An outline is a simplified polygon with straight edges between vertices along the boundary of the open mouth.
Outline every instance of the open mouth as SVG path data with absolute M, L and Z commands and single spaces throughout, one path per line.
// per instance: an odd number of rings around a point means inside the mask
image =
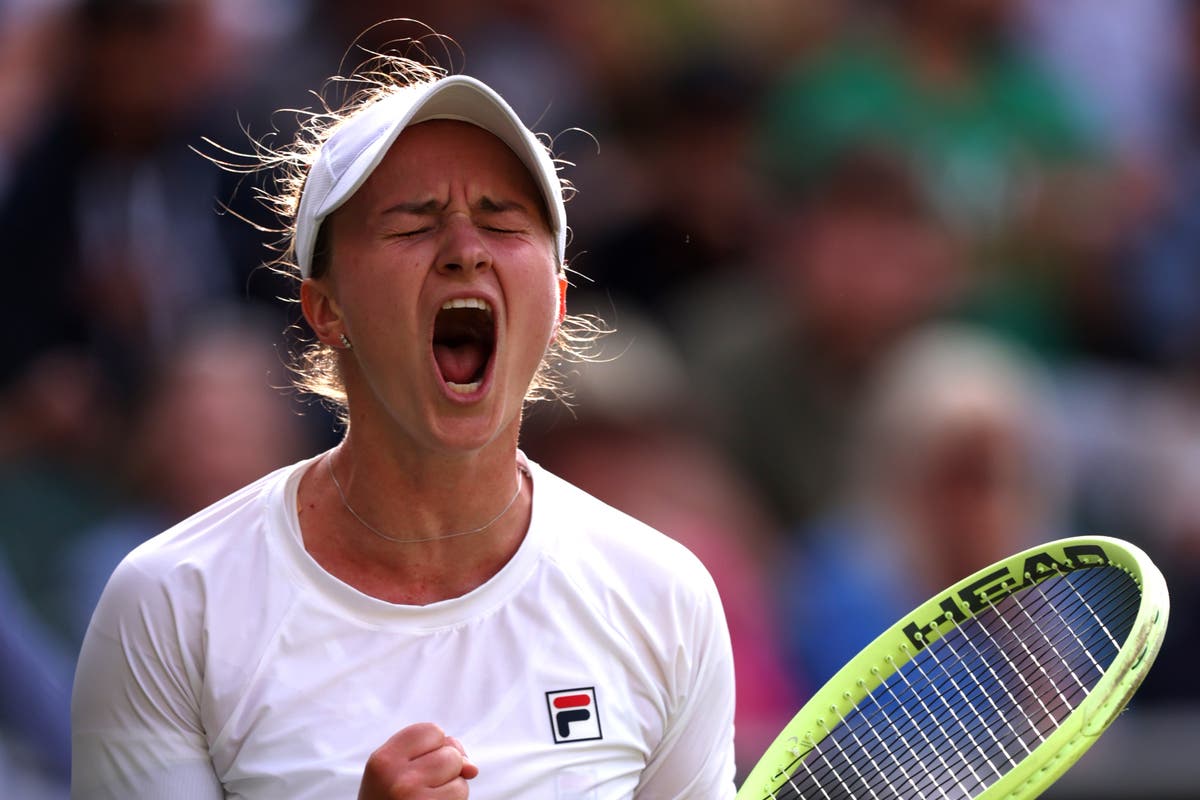
M 433 356 L 443 380 L 449 389 L 458 394 L 471 394 L 480 388 L 495 348 L 495 332 L 492 308 L 488 302 L 480 298 L 460 298 L 445 302 L 435 318 L 433 337 Z

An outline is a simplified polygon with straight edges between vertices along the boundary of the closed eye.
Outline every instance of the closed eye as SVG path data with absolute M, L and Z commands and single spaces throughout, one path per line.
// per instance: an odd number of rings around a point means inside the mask
M 432 230 L 432 226 L 423 226 L 421 227 L 412 229 L 395 231 L 389 233 L 389 236 L 395 238 L 406 238 L 415 236 L 426 233 Z
M 485 195 L 479 199 L 475 205 L 474 211 L 481 227 L 486 230 L 501 233 L 521 233 L 529 230 L 532 223 L 531 214 L 525 205 L 514 200 L 499 200 Z
M 522 210 L 512 209 L 506 209 L 493 212 L 487 212 L 479 213 L 477 217 L 478 223 L 481 228 L 488 231 L 507 234 L 521 233 L 529 230 L 531 223 L 529 218 Z

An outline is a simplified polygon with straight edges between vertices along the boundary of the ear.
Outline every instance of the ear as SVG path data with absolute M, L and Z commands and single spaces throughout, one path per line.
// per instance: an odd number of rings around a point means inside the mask
M 338 347 L 342 336 L 347 334 L 344 320 L 339 305 L 330 292 L 330 287 L 327 281 L 307 278 L 300 285 L 300 299 L 302 312 L 307 322 L 320 342 L 333 347 Z
M 568 286 L 568 280 L 564 277 L 560 277 L 558 280 L 559 293 L 557 322 L 556 327 L 564 321 L 567 313 L 566 298 Z

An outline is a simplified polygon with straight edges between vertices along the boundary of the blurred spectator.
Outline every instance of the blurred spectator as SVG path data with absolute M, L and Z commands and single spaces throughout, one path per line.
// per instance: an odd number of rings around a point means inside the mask
M 1172 111 L 1177 127 L 1172 147 L 1160 154 L 1168 181 L 1153 216 L 1134 233 L 1116 272 L 1115 292 L 1127 317 L 1136 361 L 1124 363 L 1077 361 L 1060 369 L 1060 389 L 1064 406 L 1071 409 L 1064 431 L 1071 441 L 1077 476 L 1073 497 L 1076 516 L 1087 529 L 1132 537 L 1160 558 L 1182 609 L 1193 607 L 1197 599 L 1190 588 L 1200 570 L 1193 549 L 1193 514 L 1194 442 L 1200 439 L 1200 427 L 1196 420 L 1196 368 L 1200 354 L 1200 198 L 1200 3 L 1181 3 L 1173 43 L 1183 42 L 1180 94 Z M 1168 635 L 1163 663 L 1187 658 L 1186 649 L 1195 638 L 1185 632 L 1178 638 Z M 1187 628 L 1188 611 L 1174 616 L 1172 630 Z M 1172 667 L 1156 667 L 1156 672 L 1170 672 Z
M 1126 302 L 1140 350 L 1148 363 L 1176 372 L 1193 373 L 1200 358 L 1200 246 L 1200 3 L 1184 3 L 1179 21 L 1180 37 L 1188 44 L 1181 57 L 1183 68 L 1173 112 L 1178 134 L 1173 147 L 1162 155 L 1164 172 L 1169 181 L 1161 194 L 1161 202 L 1151 220 L 1139 230 L 1119 274 L 1119 292 Z
M 623 143 L 635 160 L 636 185 L 627 188 L 625 216 L 592 240 L 597 244 L 577 260 L 586 276 L 596 281 L 597 288 L 659 317 L 685 287 L 744 266 L 761 231 L 765 200 L 760 182 L 750 163 L 752 116 L 759 90 L 759 77 L 724 54 L 699 50 L 657 78 L 641 81 L 617 107 L 616 125 Z
M 1200 461 L 1200 388 L 1191 374 L 1171 378 L 1148 370 L 1116 369 L 1107 364 L 1077 364 L 1058 377 L 1062 425 L 1059 434 L 1066 441 L 1073 476 L 1071 501 L 1076 530 L 1086 534 L 1106 534 L 1125 538 L 1144 548 L 1164 573 L 1171 596 L 1170 625 L 1159 656 L 1134 704 L 1179 709 L 1181 702 L 1197 704 L 1200 692 L 1187 677 L 1200 643 Z
M 1148 440 L 1143 442 L 1147 475 L 1140 496 L 1147 534 L 1137 538 L 1163 570 L 1171 595 L 1170 629 L 1159 656 L 1144 685 L 1139 702 L 1176 707 L 1181 701 L 1200 702 L 1200 693 L 1190 667 L 1200 655 L 1200 400 L 1194 384 L 1159 399 L 1160 403 L 1148 417 Z
M 571 383 L 575 406 L 570 413 L 533 414 L 527 422 L 523 448 L 529 456 L 595 496 L 681 541 L 700 558 L 713 575 L 729 622 L 737 678 L 736 739 L 739 772 L 748 771 L 798 707 L 810 687 L 798 671 L 786 672 L 777 639 L 783 622 L 776 614 L 768 593 L 765 569 L 775 537 L 775 524 L 748 483 L 700 432 L 698 412 L 686 395 L 686 375 L 667 338 L 653 324 L 631 314 L 616 333 L 605 339 L 605 351 L 615 357 L 602 363 L 593 363 Z
M 74 351 L 62 349 L 43 354 L 18 380 L 0 386 L 0 560 L 11 572 L 14 586 L 45 624 L 50 622 L 51 609 L 62 599 L 62 588 L 51 580 L 56 556 L 87 526 L 111 507 L 113 495 L 113 465 L 121 459 L 119 414 L 96 362 Z
M 2 312 L 22 336 L 0 375 L 0 384 L 12 379 L 44 352 L 61 345 L 83 348 L 98 359 L 113 390 L 134 389 L 148 363 L 170 349 L 193 310 L 244 297 L 251 271 L 263 259 L 259 239 L 244 226 L 219 224 L 218 206 L 232 194 L 221 173 L 190 150 L 204 133 L 225 140 L 207 111 L 227 82 L 230 62 L 209 0 L 79 0 L 53 51 L 67 67 L 66 90 L 52 105 L 57 113 L 15 166 L 0 211 L 0 229 L 12 263 L 37 266 L 13 271 Z M 273 298 L 273 288 L 263 287 L 264 296 Z
M 912 0 L 882 5 L 882 13 L 858 19 L 851 31 L 780 77 L 766 102 L 763 126 L 765 166 L 781 180 L 811 184 L 846 151 L 865 149 L 896 153 L 919 177 L 937 208 L 970 247 L 971 282 L 978 316 L 1045 349 L 1064 349 L 1070 337 L 1061 315 L 1074 297 L 1067 285 L 1077 277 L 1068 268 L 1107 243 L 1111 197 L 1104 191 L 1108 164 L 1098 155 L 1070 97 L 1024 53 L 1014 35 L 1015 0 Z
M 1189 0 L 1140 0 L 1136 3 L 1096 3 L 1089 0 L 1016 0 L 1017 33 L 1027 49 L 1072 98 L 1092 136 L 1121 159 L 1158 159 L 1158 154 L 1171 149 L 1177 135 L 1173 110 L 1177 100 L 1179 69 L 1187 34 L 1186 25 L 1181 24 Z
M 824 509 L 843 479 L 845 441 L 864 383 L 880 354 L 915 325 L 952 309 L 961 292 L 963 267 L 957 255 L 957 243 L 906 168 L 888 158 L 864 153 L 845 157 L 807 192 L 780 196 L 769 231 L 756 245 L 755 275 L 745 270 L 707 288 L 680 293 L 678 308 L 688 357 L 702 396 L 713 408 L 715 430 L 743 469 L 768 496 L 778 517 L 794 528 Z M 757 294 L 745 291 L 755 278 L 761 282 Z
M 56 619 L 62 620 L 73 647 L 78 647 L 104 584 L 120 560 L 137 545 L 264 474 L 311 454 L 318 447 L 315 431 L 305 426 L 279 387 L 288 385 L 282 358 L 274 349 L 276 333 L 256 318 L 218 315 L 198 321 L 174 354 L 159 369 L 136 416 L 137 423 L 125 447 L 125 460 L 112 466 L 122 479 L 124 491 L 115 510 L 84 528 L 58 558 Z
M 821 682 L 903 614 L 944 587 L 1024 547 L 1059 535 L 1065 486 L 1062 460 L 1054 441 L 1049 390 L 1038 367 L 997 338 L 965 327 L 938 325 L 918 331 L 894 348 L 872 381 L 861 413 L 855 420 L 853 469 L 836 509 L 813 523 L 782 562 L 775 582 L 789 626 L 787 643 L 795 665 Z M 838 625 L 822 624 L 835 617 Z
M 0 546 L 29 602 L 57 630 L 64 629 L 62 588 L 52 580 L 53 558 L 111 507 L 130 414 L 160 360 L 172 355 L 193 318 L 245 299 L 250 286 L 263 290 L 261 307 L 275 306 L 280 330 L 286 320 L 265 280 L 249 278 L 264 255 L 257 231 L 216 213 L 231 193 L 222 173 L 191 150 L 203 132 L 222 139 L 207 110 L 235 76 L 229 45 L 217 27 L 214 0 L 73 0 L 62 4 L 54 27 L 38 42 L 43 66 L 63 72 L 59 91 L 43 99 L 39 136 L 21 149 L 0 202 L 0 233 L 13 266 L 0 309 L 16 333 L 0 374 Z
M 149 382 L 154 388 L 130 416 L 135 422 L 131 431 L 104 417 L 105 402 L 88 396 L 89 387 L 95 387 L 94 366 L 61 353 L 41 357 L 28 379 L 11 388 L 0 408 L 0 508 L 0 599 L 5 610 L 0 640 L 0 750 L 7 750 L 15 771 L 32 758 L 38 775 L 64 781 L 69 763 L 67 728 L 71 665 L 99 592 L 120 558 L 144 540 L 254 478 L 314 451 L 316 443 L 275 386 L 285 385 L 282 362 L 273 349 L 275 332 L 247 320 L 216 315 L 192 330 Z M 20 797 L 40 798 L 33 787 Z M 9 582 L 6 564 L 16 573 Z
M 64 65 L 55 57 L 68 9 L 77 0 L 7 0 L 0 4 L 0 106 L 6 110 L 0 121 L 0 201 L 6 196 L 15 163 L 22 157 L 25 150 L 37 137 L 59 91 Z
M 13 584 L 2 560 L 0 560 L 0 663 L 0 780 L 5 788 L 5 795 L 24 800 L 63 800 L 67 797 L 70 760 L 69 705 L 72 659 L 26 605 L 21 594 Z

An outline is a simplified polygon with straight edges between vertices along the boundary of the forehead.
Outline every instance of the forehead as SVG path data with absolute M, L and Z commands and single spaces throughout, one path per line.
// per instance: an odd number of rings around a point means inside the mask
M 517 155 L 501 140 L 489 132 L 470 123 L 453 120 L 430 120 L 405 128 L 358 193 L 366 200 L 395 198 L 399 194 L 442 194 L 451 186 L 464 185 L 468 191 L 483 194 L 503 192 L 507 198 L 525 202 L 533 209 L 544 209 L 544 202 L 532 176 Z

